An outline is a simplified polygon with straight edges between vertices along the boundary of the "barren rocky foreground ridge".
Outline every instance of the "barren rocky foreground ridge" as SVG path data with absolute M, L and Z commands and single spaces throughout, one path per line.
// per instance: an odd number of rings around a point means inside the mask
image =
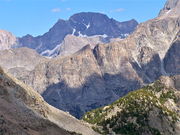
M 10 75 L 6 73 L 0 68 L 0 90 L 1 88 L 0 95 L 0 134 L 7 135 L 17 135 L 21 134 L 28 135 L 75 135 L 78 133 L 85 135 L 96 135 L 96 133 L 86 124 L 76 119 L 68 114 L 53 107 L 46 103 L 40 95 L 34 90 L 23 83 L 14 78 Z

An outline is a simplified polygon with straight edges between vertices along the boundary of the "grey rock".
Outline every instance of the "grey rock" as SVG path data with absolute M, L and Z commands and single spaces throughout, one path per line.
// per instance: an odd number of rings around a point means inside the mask
M 17 43 L 17 39 L 16 38 L 12 33 L 2 30 L 0 30 L 0 50 L 10 49 L 11 48 Z
M 100 36 L 81 36 L 67 35 L 64 39 L 61 44 L 57 46 L 52 50 L 47 50 L 41 53 L 41 55 L 44 55 L 50 57 L 55 57 L 59 55 L 62 56 L 67 56 L 72 54 L 76 52 L 82 48 L 87 45 L 90 45 L 92 49 L 98 44 L 101 43 L 108 42 L 108 41 L 104 39 L 105 34 L 104 36 L 98 35 Z
M 0 53 L 0 65 L 3 69 L 7 70 L 7 71 L 15 76 L 19 79 L 22 80 L 27 80 L 24 78 L 28 78 L 28 74 L 39 64 L 47 60 L 47 58 L 40 56 L 36 51 L 29 48 L 25 48 L 26 47 L 22 48 L 11 49 L 1 50 Z
M 170 14 L 168 13 L 173 14 L 175 13 L 176 14 L 180 14 L 179 7 L 177 6 L 180 6 L 180 1 L 178 0 L 167 0 L 167 1 L 164 7 L 160 12 L 159 14 L 160 16 L 166 14 Z M 174 13 L 170 13 L 172 9 L 173 11 L 174 9 Z

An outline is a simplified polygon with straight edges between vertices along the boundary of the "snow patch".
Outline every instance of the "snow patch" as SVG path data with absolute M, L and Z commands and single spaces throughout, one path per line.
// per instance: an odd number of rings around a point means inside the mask
M 127 33 L 123 34 L 121 34 L 120 37 L 125 38 L 129 36 L 129 34 Z
M 86 35 L 81 34 L 80 30 L 78 33 L 79 35 L 77 36 L 82 37 L 89 37 Z
M 91 26 L 89 22 L 87 25 L 84 23 L 82 23 L 86 26 L 86 30 L 87 29 Z
M 58 45 L 53 49 L 51 50 L 46 50 L 41 53 L 40 55 L 43 55 L 41 56 L 45 55 L 49 57 L 53 57 L 57 56 L 57 53 L 61 45 L 62 44 Z
M 98 37 L 107 38 L 109 36 L 105 34 L 101 35 L 97 35 L 89 36 L 81 34 L 80 30 L 78 33 L 79 34 L 78 37 Z
M 169 10 L 165 13 L 168 14 L 172 11 L 170 10 Z
M 90 22 L 88 25 L 86 25 L 87 30 L 90 26 Z
M 73 29 L 72 35 L 74 35 L 76 31 L 76 29 Z
M 98 36 L 102 36 L 103 38 L 107 38 L 109 36 L 105 34 L 102 35 L 98 35 Z
M 142 68 L 140 63 L 138 62 L 137 58 L 134 57 L 135 62 L 137 63 L 140 68 Z

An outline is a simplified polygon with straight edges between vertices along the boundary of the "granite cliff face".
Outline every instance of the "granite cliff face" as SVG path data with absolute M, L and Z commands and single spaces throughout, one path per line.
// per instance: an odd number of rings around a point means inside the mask
M 3 50 L 12 48 L 12 46 L 16 44 L 17 40 L 15 36 L 11 33 L 3 30 L 0 30 L 0 50 Z
M 69 20 L 58 20 L 58 22 L 46 33 L 41 36 L 36 37 L 30 36 L 32 35 L 27 35 L 21 38 L 19 38 L 18 43 L 16 47 L 26 47 L 34 49 L 39 53 L 46 55 L 45 51 L 55 49 L 64 39 L 69 34 L 77 36 L 88 36 L 101 35 L 105 35 L 109 38 L 115 37 L 119 37 L 124 38 L 128 34 L 129 34 L 134 31 L 138 23 L 135 20 L 131 20 L 126 22 L 119 22 L 113 19 L 108 18 L 106 15 L 98 13 L 87 12 L 83 12 L 74 15 L 69 18 Z
M 129 93 L 125 96 L 119 99 L 113 103 L 107 106 L 100 108 L 94 110 L 85 114 L 83 118 L 86 121 L 94 125 L 94 130 L 102 134 L 121 134 L 126 135 L 124 134 L 132 135 L 130 134 L 137 135 L 155 135 L 159 134 L 168 135 L 179 135 L 180 131 L 180 122 L 179 124 L 180 116 L 180 107 L 179 109 L 180 101 L 180 95 L 179 88 L 175 84 L 180 82 L 180 76 L 165 77 L 162 77 L 155 82 L 142 88 L 142 89 L 134 91 Z
M 0 133 L 4 135 L 14 134 L 35 135 L 76 135 L 76 133 L 80 133 L 84 135 L 97 135 L 88 125 L 76 119 L 68 114 L 57 109 L 56 109 L 45 102 L 41 96 L 31 88 L 27 86 L 21 82 L 7 74 L 1 69 L 0 70 L 0 125 Z

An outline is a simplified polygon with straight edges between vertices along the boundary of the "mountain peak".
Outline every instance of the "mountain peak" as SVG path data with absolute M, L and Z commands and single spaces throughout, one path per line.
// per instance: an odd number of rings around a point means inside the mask
M 68 20 L 65 20 L 59 19 L 55 25 L 47 32 L 41 36 L 35 37 L 29 36 L 25 36 L 21 38 L 19 38 L 19 43 L 18 47 L 26 46 L 27 47 L 34 49 L 41 54 L 48 54 L 46 53 L 42 53 L 44 52 L 51 51 L 53 50 L 64 41 L 65 38 L 68 34 L 81 37 L 105 35 L 105 38 L 124 38 L 131 33 L 132 33 L 138 24 L 134 19 L 129 21 L 123 22 L 116 21 L 115 19 L 111 19 L 106 15 L 101 13 L 89 12 L 81 12 L 71 16 Z
M 68 19 L 72 21 L 74 20 L 81 21 L 78 19 L 86 19 L 90 18 L 88 19 L 102 18 L 108 19 L 110 18 L 106 15 L 101 13 L 91 12 L 79 12 L 81 13 L 77 13 L 73 15 Z
M 138 24 L 137 20 L 133 19 L 132 19 L 128 21 L 131 22 L 136 22 Z
M 160 16 L 168 13 L 172 10 L 174 10 L 173 14 L 180 14 L 179 7 L 180 9 L 180 1 L 178 0 L 167 0 L 167 2 L 166 2 L 164 7 L 160 12 L 159 14 Z
M 4 30 L 0 30 L 0 50 L 10 49 L 12 46 L 16 44 L 16 38 L 13 34 L 9 32 Z
M 172 9 L 176 7 L 179 1 L 180 0 L 168 0 L 166 3 L 164 8 L 166 8 L 168 10 Z

